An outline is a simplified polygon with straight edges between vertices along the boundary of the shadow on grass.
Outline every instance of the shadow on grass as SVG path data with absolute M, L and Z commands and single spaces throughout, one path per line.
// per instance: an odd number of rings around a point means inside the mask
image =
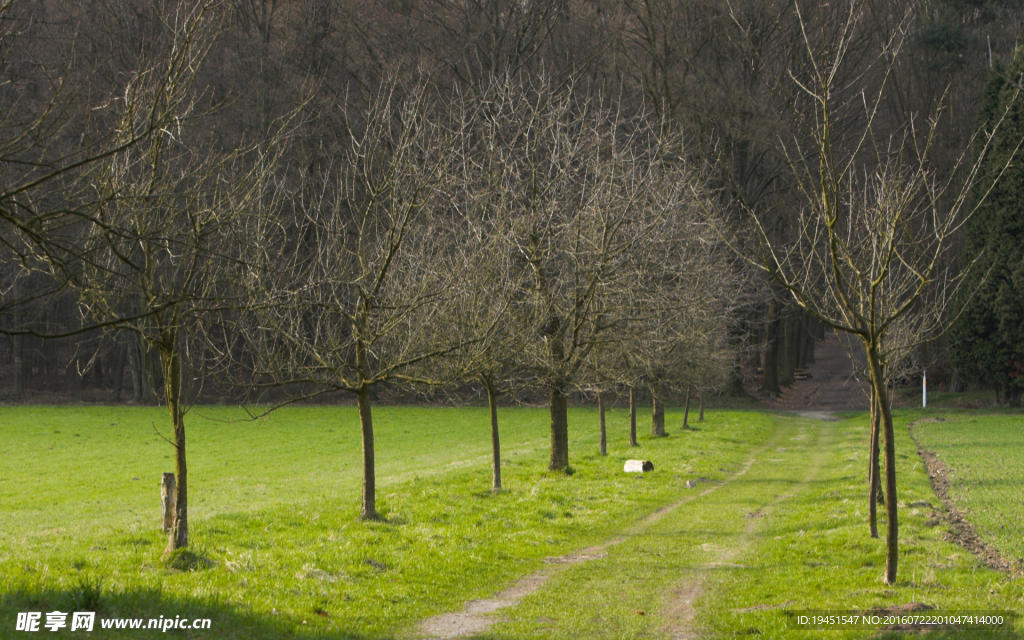
M 259 614 L 248 611 L 245 604 L 213 599 L 186 598 L 164 594 L 159 588 L 107 592 L 99 582 L 79 581 L 78 585 L 62 589 L 24 589 L 0 594 L 0 640 L 28 637 L 25 631 L 17 629 L 18 613 L 37 612 L 41 614 L 37 629 L 48 638 L 83 637 L 84 629 L 70 631 L 73 612 L 92 612 L 96 614 L 92 632 L 84 635 L 91 638 L 186 638 L 200 640 L 262 640 L 304 638 L 315 638 L 327 640 L 383 640 L 394 637 L 390 635 L 370 636 L 337 628 L 324 611 L 318 609 L 304 616 Z M 53 633 L 46 625 L 49 612 L 66 612 L 65 627 Z M 165 620 L 179 620 L 191 623 L 208 620 L 208 628 L 163 628 Z M 128 620 L 122 628 L 104 628 L 104 621 L 110 626 L 117 624 L 114 620 Z

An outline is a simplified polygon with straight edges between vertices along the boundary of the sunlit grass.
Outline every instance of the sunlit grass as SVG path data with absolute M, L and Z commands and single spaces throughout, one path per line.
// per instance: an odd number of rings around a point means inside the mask
M 721 477 L 770 432 L 770 419 L 761 414 L 715 411 L 697 431 L 662 439 L 642 438 L 640 450 L 626 448 L 626 412 L 610 413 L 611 456 L 596 456 L 596 413 L 583 408 L 570 412 L 572 476 L 547 473 L 547 411 L 529 408 L 502 410 L 505 492 L 491 494 L 486 409 L 380 408 L 376 413 L 380 522 L 358 521 L 359 438 L 354 408 L 295 408 L 276 413 L 261 422 L 224 422 L 240 415 L 229 408 L 198 408 L 188 416 L 192 555 L 170 565 L 161 558 L 166 539 L 160 530 L 159 478 L 171 469 L 170 446 L 153 431 L 167 421 L 157 408 L 0 408 L 4 437 L 0 451 L 6 463 L 0 474 L 0 503 L 5 507 L 0 529 L 0 637 L 12 637 L 17 611 L 73 611 L 95 605 L 101 616 L 210 617 L 213 629 L 193 637 L 252 638 L 303 636 L 383 638 L 406 632 L 427 615 L 457 609 L 467 599 L 486 596 L 542 565 L 541 559 L 599 541 L 685 492 L 684 482 L 698 476 Z M 640 478 L 621 473 L 624 459 L 639 456 L 655 460 L 656 472 Z
M 956 505 L 962 510 L 984 540 L 994 545 L 1008 561 L 1024 558 L 1024 413 L 1008 409 L 982 413 L 973 411 L 921 411 L 905 412 L 900 416 L 899 425 L 915 422 L 914 433 L 922 447 L 938 454 L 949 470 L 950 494 Z
M 939 506 L 905 429 L 898 430 L 898 468 L 901 529 L 899 580 L 895 586 L 884 585 L 885 543 L 868 535 L 866 491 L 867 418 L 862 414 L 837 424 L 779 417 L 784 424 L 772 446 L 761 453 L 747 474 L 700 499 L 696 499 L 609 549 L 606 557 L 573 567 L 555 578 L 506 616 L 510 621 L 496 627 L 486 638 L 591 638 L 670 637 L 680 634 L 679 600 L 683 589 L 697 583 L 699 595 L 688 631 L 707 638 L 881 638 L 878 630 L 835 631 L 797 630 L 787 613 L 799 610 L 863 610 L 923 602 L 939 611 L 1024 611 L 1024 583 L 984 567 L 969 552 L 945 540 L 946 527 L 927 525 L 931 510 L 926 503 Z M 935 632 L 935 638 L 1020 638 L 1021 620 L 1015 633 Z M 1019 537 L 1024 529 L 1019 518 L 1013 527 Z

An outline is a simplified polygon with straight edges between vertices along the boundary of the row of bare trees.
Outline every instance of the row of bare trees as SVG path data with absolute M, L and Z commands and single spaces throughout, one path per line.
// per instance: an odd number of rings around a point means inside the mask
M 895 580 L 898 529 L 892 417 L 886 386 L 907 354 L 944 325 L 943 310 L 961 275 L 952 254 L 975 174 L 953 152 L 967 139 L 962 124 L 947 138 L 922 112 L 968 100 L 955 90 L 944 104 L 925 90 L 907 52 L 924 17 L 916 4 L 899 11 L 864 0 L 836 4 L 708 1 L 685 7 L 673 0 L 508 3 L 488 0 L 386 4 L 333 2 L 104 2 L 93 12 L 79 2 L 1 4 L 0 241 L 4 264 L 0 313 L 17 362 L 26 336 L 57 338 L 94 332 L 133 335 L 128 358 L 156 357 L 176 453 L 177 514 L 168 548 L 188 545 L 185 412 L 211 374 L 245 401 L 288 402 L 344 390 L 357 398 L 363 441 L 363 517 L 376 518 L 372 397 L 378 385 L 482 385 L 491 406 L 495 488 L 501 487 L 497 397 L 524 388 L 544 388 L 550 409 L 551 470 L 570 471 L 567 403 L 575 390 L 648 389 L 654 399 L 653 434 L 665 431 L 660 405 L 667 387 L 688 395 L 735 386 L 746 326 L 764 324 L 771 348 L 783 317 L 814 320 L 862 340 L 874 397 L 873 464 L 884 435 L 890 582 Z M 44 327 L 28 319 L 34 304 L 59 299 L 76 313 Z
M 371 390 L 381 383 L 448 385 L 478 380 L 489 397 L 494 455 L 493 489 L 501 489 L 497 396 L 526 386 L 547 389 L 551 419 L 551 471 L 569 471 L 567 401 L 577 388 L 658 383 L 702 376 L 700 366 L 726 350 L 722 331 L 745 284 L 707 225 L 701 223 L 690 172 L 671 142 L 642 118 L 628 118 L 567 86 L 510 77 L 440 108 L 422 83 L 409 92 L 389 83 L 346 128 L 352 140 L 343 159 L 302 176 L 282 207 L 248 219 L 246 244 L 258 250 L 245 264 L 241 284 L 247 304 L 235 320 L 243 357 L 231 365 L 250 374 L 239 386 L 252 389 L 286 389 L 300 399 L 343 390 L 357 395 L 363 443 L 363 518 L 376 518 Z M 643 353 L 658 358 L 657 372 Z

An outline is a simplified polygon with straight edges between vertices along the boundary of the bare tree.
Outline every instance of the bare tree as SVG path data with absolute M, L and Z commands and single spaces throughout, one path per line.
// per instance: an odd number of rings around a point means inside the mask
M 450 252 L 451 214 L 444 209 L 443 187 L 454 156 L 450 138 L 429 112 L 428 90 L 424 82 L 402 95 L 394 82 L 382 86 L 364 112 L 342 120 L 340 134 L 347 136 L 347 149 L 335 165 L 318 167 L 304 174 L 289 211 L 249 221 L 247 269 L 242 279 L 250 305 L 240 326 L 246 342 L 255 389 L 284 388 L 297 400 L 339 390 L 356 394 L 361 429 L 363 470 L 361 518 L 377 519 L 371 389 L 385 381 L 437 383 L 416 366 L 454 350 L 463 342 L 445 343 L 445 302 L 462 272 L 458 253 Z
M 494 211 L 501 213 L 497 231 L 505 236 L 527 273 L 522 298 L 524 313 L 538 332 L 522 351 L 523 363 L 548 390 L 551 419 L 551 470 L 569 470 L 567 404 L 569 390 L 578 383 L 591 352 L 617 322 L 624 321 L 623 297 L 641 273 L 648 243 L 654 242 L 665 221 L 681 204 L 686 181 L 660 161 L 658 136 L 643 120 L 629 119 L 577 94 L 571 86 L 560 89 L 543 80 L 532 82 L 507 77 L 484 93 L 476 137 L 487 154 L 496 159 L 490 197 Z
M 750 284 L 750 270 L 737 260 L 702 219 L 698 203 L 670 194 L 674 203 L 671 216 L 664 218 L 650 240 L 634 250 L 634 273 L 630 275 L 630 286 L 622 289 L 612 301 L 618 310 L 617 323 L 604 335 L 601 348 L 593 352 L 590 376 L 615 384 L 623 384 L 631 388 L 648 388 L 652 403 L 652 436 L 665 436 L 664 402 L 673 389 L 688 391 L 697 382 L 714 389 L 729 371 L 725 358 L 731 354 L 730 326 L 736 316 L 736 309 L 754 292 Z M 680 175 L 679 185 L 686 185 L 685 176 Z
M 159 360 L 163 400 L 170 414 L 176 478 L 175 515 L 166 551 L 188 546 L 188 481 L 185 415 L 203 380 L 205 329 L 212 313 L 237 304 L 226 278 L 238 256 L 240 220 L 255 213 L 274 163 L 257 145 L 219 153 L 198 125 L 202 120 L 201 95 L 194 90 L 195 69 L 201 67 L 218 23 L 207 14 L 214 5 L 183 5 L 162 24 L 173 33 L 165 64 L 176 69 L 137 78 L 126 94 L 119 130 L 127 140 L 139 138 L 138 131 L 147 129 L 153 101 L 170 100 L 175 108 L 174 126 L 169 126 L 92 165 L 81 181 L 92 194 L 92 214 L 77 223 L 76 260 L 66 275 L 68 284 L 78 295 L 83 314 L 101 326 L 126 328 L 135 333 L 143 350 L 155 350 Z
M 811 144 L 784 145 L 803 200 L 791 241 L 784 242 L 751 211 L 747 232 L 719 220 L 722 233 L 742 255 L 769 274 L 798 304 L 828 326 L 855 336 L 862 343 L 884 438 L 887 560 L 884 580 L 891 585 L 897 579 L 898 525 L 894 435 L 886 372 L 889 339 L 903 321 L 914 314 L 937 318 L 961 278 L 949 259 L 954 237 L 970 211 L 966 201 L 977 170 L 968 170 L 966 180 L 938 176 L 928 165 L 929 149 L 937 134 L 938 113 L 922 127 L 915 118 L 893 133 L 877 131 L 875 116 L 887 98 L 885 72 L 899 57 L 909 23 L 905 21 L 877 55 L 882 79 L 868 99 L 867 87 L 857 82 L 839 83 L 858 33 L 862 2 L 852 0 L 844 5 L 845 11 L 806 20 L 800 2 L 793 5 L 801 26 L 801 64 L 788 69 L 793 107 Z M 842 130 L 839 123 L 860 119 L 862 128 Z
M 0 314 L 17 313 L 16 307 L 62 291 L 84 261 L 80 241 L 84 229 L 107 225 L 97 214 L 105 204 L 85 177 L 143 142 L 180 124 L 179 117 L 189 109 L 197 73 L 218 32 L 218 18 L 214 2 L 168 5 L 156 27 L 159 36 L 137 46 L 129 65 L 110 77 L 77 62 L 86 49 L 74 37 L 80 15 L 56 23 L 71 31 L 35 33 L 49 24 L 30 13 L 39 7 L 11 0 L 0 5 L 0 52 L 4 85 L 0 143 L 0 243 L 25 271 L 48 274 L 40 286 L 1 298 Z M 43 330 L 33 326 L 16 326 L 0 323 L 0 331 L 10 334 L 49 337 L 75 335 L 140 317 L 132 315 L 102 321 L 83 317 L 62 318 Z
M 523 303 L 522 292 L 529 274 L 505 227 L 511 214 L 506 208 L 513 203 L 501 196 L 505 174 L 504 159 L 498 148 L 485 143 L 486 139 L 477 135 L 482 127 L 487 128 L 486 103 L 469 94 L 452 103 L 453 121 L 457 159 L 452 171 L 451 202 L 462 230 L 452 238 L 452 250 L 463 252 L 465 268 L 447 313 L 449 330 L 466 344 L 456 358 L 446 358 L 447 378 L 459 378 L 482 385 L 488 401 L 492 448 L 492 492 L 502 489 L 498 403 L 500 397 L 514 394 L 529 383 L 530 377 L 522 352 L 537 332 L 529 306 Z

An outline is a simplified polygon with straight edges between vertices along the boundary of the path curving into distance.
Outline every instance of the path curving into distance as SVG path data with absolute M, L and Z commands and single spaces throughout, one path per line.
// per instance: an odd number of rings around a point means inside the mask
M 769 441 L 751 452 L 744 465 L 723 481 L 685 495 L 676 502 L 663 507 L 600 544 L 559 557 L 549 558 L 545 567 L 489 598 L 466 602 L 461 611 L 438 615 L 424 620 L 410 637 L 420 640 L 448 640 L 479 637 L 488 638 L 506 637 L 499 625 L 518 615 L 524 600 L 536 605 L 547 600 L 557 602 L 569 588 L 577 588 L 592 573 L 599 576 L 611 565 L 628 567 L 639 554 L 650 555 L 644 548 L 651 544 L 663 544 L 666 539 L 688 546 L 694 561 L 677 566 L 670 558 L 660 568 L 681 576 L 664 594 L 664 601 L 650 613 L 665 621 L 661 631 L 670 638 L 696 640 L 702 636 L 694 625 L 696 600 L 705 593 L 708 574 L 725 567 L 735 567 L 757 536 L 760 522 L 789 499 L 811 486 L 824 460 L 831 423 L 822 421 L 780 419 Z M 707 535 L 710 513 L 716 526 L 725 526 L 724 535 Z M 598 586 L 599 597 L 613 601 L 617 595 Z M 648 611 L 634 611 L 638 615 L 648 615 Z

